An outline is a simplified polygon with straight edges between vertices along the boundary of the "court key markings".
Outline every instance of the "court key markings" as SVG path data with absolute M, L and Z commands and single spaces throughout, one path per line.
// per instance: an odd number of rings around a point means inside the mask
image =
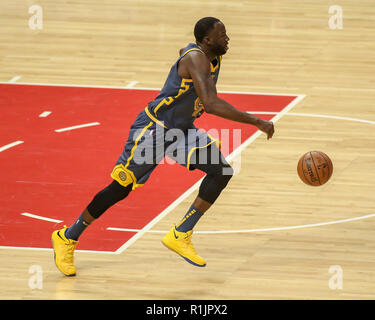
M 142 229 L 134 229 L 110 227 L 106 230 L 130 232 L 135 232 L 137 233 L 115 252 L 102 251 L 104 253 L 111 253 L 120 254 L 145 233 L 166 233 L 168 230 L 151 230 L 152 227 L 176 207 L 200 185 L 202 178 L 176 200 Z M 242 233 L 259 232 L 276 231 L 315 227 L 342 223 L 372 218 L 375 214 L 366 215 L 352 218 L 310 224 L 290 226 L 255 229 L 225 230 L 211 231 L 196 231 L 197 234 L 225 234 Z M 295 94 L 287 94 L 296 97 L 282 112 L 277 112 L 248 111 L 249 113 L 258 114 L 275 114 L 271 121 L 275 122 L 285 115 L 301 117 L 311 117 L 350 121 L 371 124 L 375 125 L 375 121 L 354 118 L 329 115 L 304 113 L 288 113 L 292 108 L 305 97 L 305 95 Z M 258 131 L 227 157 L 227 161 L 231 161 L 241 153 L 243 149 L 255 140 L 262 133 Z M 54 130 L 56 132 L 63 132 L 87 127 L 100 125 L 99 121 L 91 123 L 85 124 Z M 31 218 L 57 223 L 63 222 L 62 220 L 54 219 L 25 212 L 20 214 L 22 215 Z M 0 147 L 0 153 L 25 142 L 23 141 L 16 141 Z M 137 81 L 129 83 L 125 88 L 140 89 L 146 88 L 135 88 Z M 46 110 L 38 117 L 47 117 L 51 112 Z M 245 94 L 257 94 L 257 93 L 239 92 L 235 92 Z M 20 249 L 39 249 L 41 248 L 18 248 Z M 88 250 L 76 250 L 86 252 Z M 20 79 L 15 77 L 14 81 Z M 222 93 L 233 93 L 226 91 Z M 6 247 L 9 248 L 17 248 L 19 247 Z M 259 93 L 266 95 L 268 93 Z M 53 250 L 51 249 L 43 249 L 46 250 Z
M 21 215 L 26 216 L 28 217 L 37 219 L 47 221 L 56 223 L 60 223 L 64 221 L 63 220 L 59 220 L 50 218 L 37 215 L 25 212 L 26 213 L 21 213 Z
M 100 123 L 98 122 L 93 122 L 91 123 L 83 124 L 69 127 L 57 129 L 53 131 L 59 133 L 74 130 L 88 127 L 100 125 Z M 24 143 L 24 141 L 19 140 L 0 147 L 0 152 L 2 152 L 6 150 L 16 146 L 20 144 Z M 47 111 L 39 115 L 39 117 L 46 117 L 52 112 Z
M 6 150 L 21 144 L 25 142 L 23 141 L 17 141 L 10 143 L 1 147 L 0 148 L 0 152 L 2 152 Z
M 54 132 L 59 132 L 57 133 L 68 131 L 74 130 L 87 127 L 96 126 L 101 124 L 98 122 L 92 122 L 94 123 L 90 123 L 78 125 L 64 128 L 54 130 L 56 131 Z

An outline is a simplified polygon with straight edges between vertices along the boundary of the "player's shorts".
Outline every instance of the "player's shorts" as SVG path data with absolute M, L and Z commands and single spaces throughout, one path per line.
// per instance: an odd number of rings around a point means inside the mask
M 203 131 L 199 130 L 194 126 L 184 131 L 177 129 L 167 129 L 163 123 L 151 116 L 146 107 L 137 117 L 130 129 L 129 136 L 122 153 L 118 159 L 110 176 L 124 187 L 133 184 L 132 189 L 142 186 L 147 180 L 157 165 L 162 163 L 169 165 L 173 163 L 177 163 L 184 166 L 192 171 L 198 158 L 200 164 L 207 160 L 207 152 L 211 152 L 211 159 L 219 159 L 220 153 L 218 148 L 219 142 Z

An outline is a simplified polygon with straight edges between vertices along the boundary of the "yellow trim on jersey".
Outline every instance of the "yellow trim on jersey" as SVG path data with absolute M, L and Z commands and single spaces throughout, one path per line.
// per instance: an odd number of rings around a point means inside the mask
M 182 94 L 188 90 L 189 90 L 190 86 L 188 83 L 194 82 L 193 81 L 192 79 L 182 78 L 179 91 L 177 95 L 173 97 L 164 98 L 155 108 L 154 110 L 154 114 L 156 115 L 158 110 L 163 106 L 166 105 L 168 106 L 169 105 L 177 98 Z
M 129 157 L 125 166 L 125 169 L 127 169 L 130 163 L 130 162 L 134 155 L 134 152 L 138 145 L 139 140 L 140 140 L 145 133 L 148 128 L 153 124 L 152 120 L 148 125 L 144 127 L 139 135 L 136 139 L 134 145 L 131 150 L 131 153 Z
M 158 119 L 154 117 L 148 109 L 148 107 L 146 107 L 145 110 L 146 114 L 148 115 L 151 120 L 153 120 L 153 121 L 161 126 L 162 126 L 167 129 L 167 127 L 160 121 Z
M 173 98 L 177 98 L 182 94 L 187 91 L 190 87 L 190 85 L 186 83 L 189 82 L 193 82 L 193 80 L 191 79 L 183 78 L 181 82 L 180 88 L 178 94 Z
M 155 116 L 158 110 L 161 106 L 166 105 L 168 106 L 169 105 L 174 101 L 174 98 L 171 97 L 165 98 L 155 107 L 154 112 Z
M 221 60 L 221 59 L 222 58 L 218 59 L 218 61 L 215 67 L 213 65 L 211 61 L 210 64 L 210 69 L 211 73 L 217 72 L 216 71 L 218 68 L 220 64 Z M 220 59 L 220 63 L 219 61 Z
M 212 141 L 207 144 L 207 145 L 200 147 L 195 147 L 190 150 L 187 157 L 187 169 L 189 169 L 190 165 L 190 159 L 194 150 L 199 149 L 201 149 L 207 147 L 213 143 L 217 141 L 216 140 L 212 140 Z
M 153 112 L 156 117 L 159 109 L 163 106 L 168 106 L 174 102 L 177 98 L 185 92 L 189 90 L 191 86 L 189 83 L 191 83 L 194 81 L 192 79 L 184 78 L 182 78 L 179 91 L 178 92 L 176 96 L 172 97 L 172 96 L 165 98 L 154 108 Z M 197 48 L 194 48 L 187 50 L 181 57 L 185 56 L 188 53 L 192 51 L 199 51 L 203 53 L 204 53 L 201 49 Z M 146 108 L 146 112 L 151 119 L 159 124 L 160 124 L 160 122 L 148 112 L 147 113 L 148 110 Z M 215 72 L 219 64 L 218 62 L 218 64 L 214 69 L 212 64 L 210 64 L 211 72 Z M 163 126 L 166 128 L 164 125 Z
M 188 50 L 180 57 L 183 57 L 188 53 L 192 51 L 199 51 L 203 53 L 204 53 L 201 49 L 197 48 L 193 48 Z

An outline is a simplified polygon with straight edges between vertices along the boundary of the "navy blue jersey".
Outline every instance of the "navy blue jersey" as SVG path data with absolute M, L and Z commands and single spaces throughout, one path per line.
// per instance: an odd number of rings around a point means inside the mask
M 183 51 L 178 59 L 171 69 L 162 90 L 156 98 L 148 104 L 148 112 L 156 119 L 164 123 L 165 127 L 169 129 L 176 128 L 184 130 L 192 127 L 195 119 L 204 111 L 204 107 L 200 101 L 194 87 L 193 80 L 191 79 L 181 78 L 178 74 L 178 64 L 184 55 L 193 50 L 203 51 L 195 43 L 190 43 Z M 211 75 L 215 83 L 217 82 L 219 72 L 221 64 L 221 55 L 210 62 Z

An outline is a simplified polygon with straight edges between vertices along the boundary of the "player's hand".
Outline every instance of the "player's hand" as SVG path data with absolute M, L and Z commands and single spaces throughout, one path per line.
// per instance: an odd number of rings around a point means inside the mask
M 257 127 L 258 127 L 258 129 L 264 132 L 267 136 L 267 140 L 268 140 L 273 137 L 274 131 L 274 126 L 273 122 L 264 120 L 261 119 L 261 120 Z

